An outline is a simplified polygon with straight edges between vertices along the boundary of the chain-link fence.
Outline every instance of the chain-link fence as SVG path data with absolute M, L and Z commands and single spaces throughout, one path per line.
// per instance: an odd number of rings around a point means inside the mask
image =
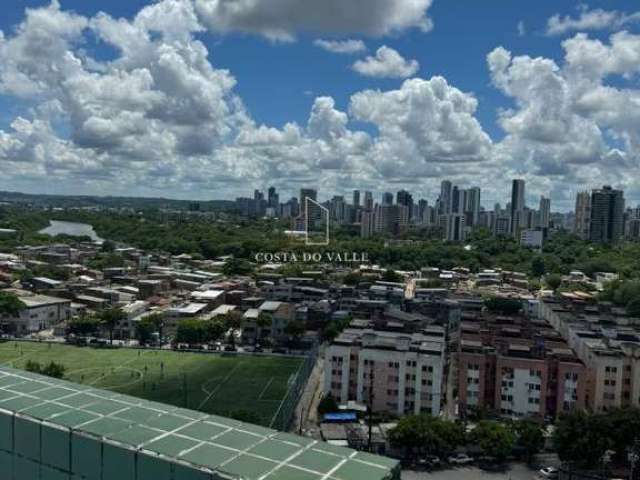
M 282 401 L 269 426 L 282 431 L 286 431 L 291 424 L 298 403 L 305 389 L 308 380 L 314 368 L 318 354 L 318 349 L 314 348 L 305 359 L 292 379 L 287 393 L 285 397 Z

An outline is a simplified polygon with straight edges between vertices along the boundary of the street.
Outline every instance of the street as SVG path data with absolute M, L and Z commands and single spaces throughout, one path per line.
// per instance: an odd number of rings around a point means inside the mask
M 401 480 L 499 480 L 532 480 L 536 475 L 536 471 L 529 469 L 525 464 L 515 463 L 509 465 L 508 469 L 503 472 L 488 472 L 476 467 L 466 467 L 456 468 L 431 472 L 415 471 L 402 471 Z

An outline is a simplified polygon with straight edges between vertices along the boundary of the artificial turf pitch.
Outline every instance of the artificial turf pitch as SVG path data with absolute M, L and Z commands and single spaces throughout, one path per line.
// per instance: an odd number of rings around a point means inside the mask
M 286 395 L 303 360 L 297 358 L 207 353 L 193 353 L 168 351 L 79 347 L 60 344 L 9 341 L 0 344 L 0 365 L 24 369 L 28 360 L 38 361 L 42 366 L 52 361 L 65 365 L 64 379 L 75 382 L 155 401 L 198 410 L 208 413 L 228 416 L 237 411 L 253 411 L 260 423 L 268 426 Z

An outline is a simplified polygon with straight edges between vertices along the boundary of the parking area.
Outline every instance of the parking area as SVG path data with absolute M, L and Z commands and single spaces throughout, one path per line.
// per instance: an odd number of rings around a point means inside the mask
M 493 472 L 485 471 L 477 467 L 462 467 L 444 470 L 430 472 L 418 471 L 411 471 L 407 470 L 402 472 L 401 480 L 533 480 L 536 476 L 536 471 L 529 468 L 525 464 L 515 463 L 507 466 L 506 470 L 502 472 Z

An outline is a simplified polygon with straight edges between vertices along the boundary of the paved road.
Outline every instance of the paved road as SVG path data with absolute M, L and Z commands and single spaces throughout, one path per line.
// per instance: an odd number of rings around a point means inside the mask
M 497 473 L 484 471 L 476 467 L 465 467 L 439 471 L 431 472 L 425 472 L 403 471 L 401 477 L 402 480 L 533 480 L 536 475 L 535 471 L 522 464 L 513 464 L 504 472 Z

